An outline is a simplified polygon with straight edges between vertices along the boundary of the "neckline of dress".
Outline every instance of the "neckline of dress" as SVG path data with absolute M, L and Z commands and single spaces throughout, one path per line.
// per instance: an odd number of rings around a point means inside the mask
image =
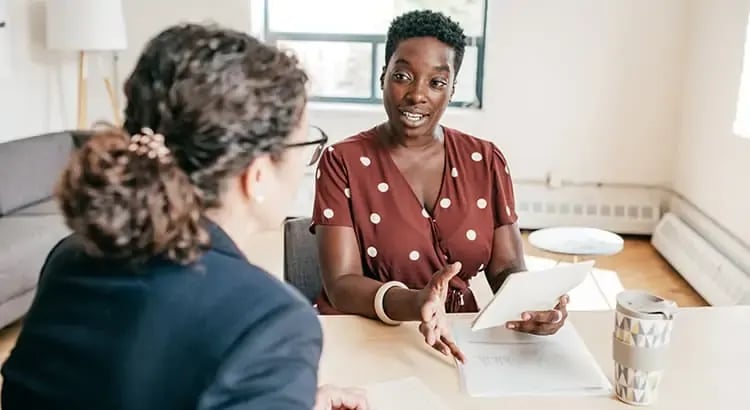
M 384 156 L 383 160 L 387 162 L 388 166 L 397 174 L 401 183 L 407 187 L 414 201 L 419 207 L 424 217 L 429 218 L 432 222 L 436 222 L 441 208 L 440 203 L 441 199 L 444 198 L 444 192 L 450 172 L 450 156 L 449 149 L 452 145 L 452 135 L 448 127 L 440 125 L 443 131 L 443 139 L 444 161 L 440 186 L 437 197 L 432 205 L 432 212 L 427 209 L 419 198 L 415 191 L 395 162 L 389 150 L 377 141 L 379 130 L 379 126 L 375 126 L 372 130 L 373 143 L 379 155 Z

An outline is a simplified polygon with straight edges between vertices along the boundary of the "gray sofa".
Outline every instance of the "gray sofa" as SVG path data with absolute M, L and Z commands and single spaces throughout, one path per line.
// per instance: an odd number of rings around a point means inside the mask
M 54 186 L 73 149 L 73 139 L 70 133 L 62 132 L 42 135 L 0 143 L 0 328 L 20 319 L 27 311 L 33 299 L 40 270 L 47 255 L 53 246 L 69 232 L 53 198 Z

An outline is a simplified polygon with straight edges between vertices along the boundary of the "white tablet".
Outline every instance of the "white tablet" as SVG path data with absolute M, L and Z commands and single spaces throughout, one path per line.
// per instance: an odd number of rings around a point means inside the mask
M 550 310 L 557 305 L 561 296 L 566 294 L 582 283 L 593 269 L 594 261 L 587 261 L 579 263 L 564 265 L 559 265 L 548 269 L 536 271 L 520 272 L 509 275 L 501 287 L 490 302 L 479 312 L 472 322 L 472 330 L 503 326 L 509 321 L 519 321 L 523 312 Z

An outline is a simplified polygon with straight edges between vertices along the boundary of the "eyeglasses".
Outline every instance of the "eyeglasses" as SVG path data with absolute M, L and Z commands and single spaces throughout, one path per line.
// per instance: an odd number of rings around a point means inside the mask
M 328 137 L 326 133 L 320 128 L 316 126 L 310 126 L 310 137 L 317 137 L 308 141 L 302 142 L 289 144 L 285 144 L 285 148 L 304 147 L 302 146 L 316 145 L 315 149 L 312 156 L 310 160 L 307 164 L 307 166 L 311 166 L 318 162 L 322 154 L 324 148 L 328 141 Z

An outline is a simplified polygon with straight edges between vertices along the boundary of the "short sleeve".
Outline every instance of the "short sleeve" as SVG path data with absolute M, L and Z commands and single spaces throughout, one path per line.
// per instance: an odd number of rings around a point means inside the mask
M 199 398 L 197 409 L 204 410 L 238 410 L 242 409 L 293 410 L 308 410 L 313 408 L 318 382 L 317 374 L 322 345 L 322 335 L 320 326 L 312 309 L 294 306 L 274 310 L 252 326 L 236 341 L 226 355 L 213 380 Z
M 316 225 L 353 227 L 350 203 L 351 194 L 347 172 L 343 163 L 334 150 L 325 150 L 320 160 L 316 171 L 315 190 L 311 230 L 313 234 Z
M 492 160 L 493 188 L 494 210 L 494 224 L 495 228 L 517 222 L 518 218 L 515 207 L 515 200 L 513 184 L 508 164 L 503 154 L 497 147 L 493 145 Z

